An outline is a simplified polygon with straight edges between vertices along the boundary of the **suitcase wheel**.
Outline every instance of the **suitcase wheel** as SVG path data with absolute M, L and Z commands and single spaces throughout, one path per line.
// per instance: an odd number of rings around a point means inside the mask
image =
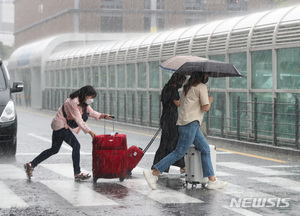
M 129 178 L 132 176 L 132 172 L 129 170 L 127 170 L 127 174 L 126 177 Z
M 186 188 L 188 187 L 188 181 L 184 181 L 186 182 L 183 182 L 183 187 Z
M 125 178 L 125 177 L 122 177 L 118 179 L 120 180 L 118 181 L 123 182 Z
M 93 183 L 96 183 L 98 178 L 94 177 L 93 178 Z
M 192 185 L 192 189 L 196 189 L 197 185 L 198 184 L 194 183 Z

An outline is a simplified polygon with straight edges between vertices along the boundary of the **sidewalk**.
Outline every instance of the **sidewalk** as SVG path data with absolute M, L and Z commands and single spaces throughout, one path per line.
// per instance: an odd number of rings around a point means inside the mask
M 245 148 L 254 150 L 258 151 L 274 153 L 283 154 L 293 156 L 300 156 L 300 150 L 291 148 L 281 147 L 260 143 L 256 143 L 244 141 L 229 139 L 218 137 L 212 137 L 208 136 L 207 139 L 210 144 L 214 144 L 218 147 L 222 147 L 224 148 L 228 147 L 234 148 L 232 147 L 239 148 Z

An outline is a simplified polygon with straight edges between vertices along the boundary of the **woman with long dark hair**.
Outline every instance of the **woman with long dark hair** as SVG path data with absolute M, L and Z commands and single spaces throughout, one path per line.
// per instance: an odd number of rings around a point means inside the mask
M 72 159 L 73 163 L 74 175 L 75 180 L 82 180 L 87 179 L 91 177 L 88 173 L 86 174 L 82 173 L 80 167 L 80 144 L 77 139 L 73 133 L 74 132 L 78 134 L 81 129 L 85 134 L 89 133 L 92 138 L 96 135 L 88 126 L 85 122 L 89 116 L 96 119 L 96 120 L 104 118 L 107 119 L 111 119 L 109 114 L 102 114 L 98 112 L 93 110 L 90 105 L 93 101 L 97 94 L 95 90 L 91 85 L 87 85 L 70 94 L 70 97 L 66 99 L 62 106 L 58 110 L 51 124 L 52 130 L 53 130 L 52 137 L 52 146 L 48 149 L 39 154 L 39 155 L 30 162 L 24 164 L 24 168 L 28 179 L 31 179 L 34 168 L 40 163 L 58 152 L 63 142 L 64 141 L 72 147 Z
M 176 148 L 177 142 L 179 135 L 177 128 L 176 123 L 178 116 L 179 98 L 180 98 L 178 90 L 182 87 L 186 79 L 185 75 L 182 75 L 177 73 L 173 73 L 173 74 L 162 90 L 161 95 L 162 110 L 162 114 L 160 120 L 160 126 L 162 130 L 161 135 L 160 144 L 158 150 L 157 150 L 154 158 L 153 165 L 158 162 L 170 153 Z M 183 157 L 177 161 L 172 165 L 180 167 L 180 170 L 183 174 L 185 167 L 184 157 Z M 168 167 L 164 172 L 168 172 L 170 167 Z
M 156 182 L 158 179 L 158 175 L 168 168 L 173 163 L 184 156 L 193 143 L 201 153 L 201 158 L 203 173 L 203 177 L 208 177 L 209 181 L 207 185 L 207 189 L 215 189 L 224 187 L 228 184 L 215 177 L 210 155 L 210 148 L 203 134 L 200 129 L 200 126 L 203 119 L 204 112 L 207 112 L 210 108 L 213 98 L 208 95 L 207 87 L 205 84 L 208 80 L 208 75 L 200 72 L 194 72 L 184 86 L 183 92 L 180 98 L 180 107 L 179 116 L 177 122 L 179 134 L 179 138 L 177 144 L 176 149 L 160 161 L 154 165 L 154 169 L 152 171 L 144 170 L 144 175 L 148 184 L 152 189 L 156 189 Z

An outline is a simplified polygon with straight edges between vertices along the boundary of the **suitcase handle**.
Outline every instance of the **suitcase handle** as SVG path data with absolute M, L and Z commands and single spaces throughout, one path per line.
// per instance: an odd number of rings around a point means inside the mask
M 110 119 L 111 117 L 113 121 L 113 132 L 110 134 L 116 133 L 118 132 L 114 132 L 114 124 L 115 116 L 111 115 L 109 115 Z M 106 120 L 107 119 L 103 118 L 104 122 L 104 134 L 106 134 L 106 123 L 105 125 Z M 112 136 L 113 136 L 113 135 L 112 134 Z
M 143 154 L 144 156 L 145 153 L 149 148 L 154 141 L 157 136 L 160 132 L 161 130 L 161 128 L 159 128 L 152 138 L 148 144 L 145 148 Z
M 114 137 L 117 133 L 118 135 L 118 132 L 112 132 L 110 135 Z

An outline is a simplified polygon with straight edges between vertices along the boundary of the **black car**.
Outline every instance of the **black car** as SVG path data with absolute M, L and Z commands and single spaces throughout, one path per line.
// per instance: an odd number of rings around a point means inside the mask
M 10 79 L 8 71 L 6 67 L 0 59 L 0 151 L 6 155 L 13 156 L 16 154 L 17 142 L 17 118 L 14 100 L 13 101 L 12 94 L 13 93 L 19 92 L 23 91 L 23 84 L 20 82 L 13 82 L 13 87 L 10 86 Z

